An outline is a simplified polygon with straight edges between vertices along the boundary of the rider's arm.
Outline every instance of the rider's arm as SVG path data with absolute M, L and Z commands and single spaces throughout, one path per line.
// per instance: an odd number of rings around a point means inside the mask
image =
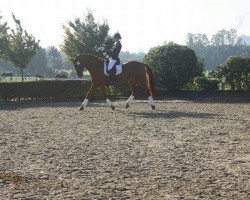
M 114 49 L 113 52 L 118 55 L 120 53 L 122 46 L 120 42 L 119 42 Z

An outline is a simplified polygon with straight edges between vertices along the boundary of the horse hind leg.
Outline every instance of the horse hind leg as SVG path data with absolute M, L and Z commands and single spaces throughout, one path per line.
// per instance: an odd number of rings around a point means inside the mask
M 149 102 L 151 106 L 152 110 L 155 110 L 155 104 L 152 96 L 150 96 L 148 97 L 149 101 Z
M 105 86 L 101 86 L 100 89 L 101 93 L 103 98 L 106 102 L 111 108 L 113 110 L 115 110 L 115 107 L 109 99 L 107 98 Z
M 127 101 L 126 108 L 126 109 L 129 108 L 130 104 L 133 102 L 135 95 L 136 97 L 137 89 L 136 84 L 134 80 L 130 80 L 129 83 L 130 88 L 132 92 L 131 95 Z
M 144 90 L 148 98 L 149 102 L 149 103 L 151 106 L 152 110 L 155 110 L 155 105 L 152 95 L 151 97 L 150 89 L 146 81 L 144 81 L 139 84 Z

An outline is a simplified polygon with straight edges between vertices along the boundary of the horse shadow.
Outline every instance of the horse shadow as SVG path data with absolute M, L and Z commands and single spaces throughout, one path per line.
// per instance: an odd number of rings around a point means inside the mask
M 218 115 L 209 113 L 188 112 L 180 111 L 173 111 L 159 110 L 155 111 L 157 112 L 152 111 L 142 112 L 131 112 L 129 115 L 136 117 L 139 117 L 153 119 L 172 119 L 184 117 L 187 118 L 197 118 L 212 119 L 216 117 L 218 117 Z
M 77 109 L 80 103 L 78 102 L 69 101 L 71 102 L 52 101 L 18 101 L 16 102 L 0 102 L 0 110 L 13 110 L 13 111 L 17 110 L 21 110 L 31 108 L 35 108 L 33 109 L 40 108 L 45 108 L 43 107 L 50 108 L 67 107 L 74 107 Z

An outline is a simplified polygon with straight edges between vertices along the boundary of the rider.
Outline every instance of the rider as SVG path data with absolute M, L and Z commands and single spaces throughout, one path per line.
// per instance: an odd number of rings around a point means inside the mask
M 107 53 L 108 56 L 112 58 L 112 59 L 116 61 L 115 65 L 116 64 L 119 65 L 120 63 L 119 54 L 121 50 L 122 46 L 120 41 L 121 37 L 120 33 L 116 32 L 118 33 L 115 33 L 113 37 L 113 41 L 115 42 L 113 46 Z M 108 69 L 111 69 L 108 72 L 109 76 L 110 74 L 111 81 L 113 78 L 113 83 L 114 81 L 115 83 L 114 78 L 116 71 L 114 67 L 110 65 L 114 64 L 110 62 L 109 63 Z

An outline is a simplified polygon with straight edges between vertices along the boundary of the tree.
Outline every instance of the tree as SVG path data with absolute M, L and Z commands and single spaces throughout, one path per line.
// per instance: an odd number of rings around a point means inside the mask
M 187 36 L 186 40 L 186 44 L 191 47 L 196 46 L 200 46 L 205 47 L 209 45 L 210 41 L 209 41 L 207 36 L 206 34 L 202 34 L 200 33 L 196 34 L 188 33 Z
M 41 48 L 40 48 L 35 55 L 31 60 L 28 65 L 27 68 L 28 73 L 32 74 L 33 75 L 42 75 L 44 77 L 47 70 L 47 58 L 45 49 Z
M 47 55 L 49 63 L 49 64 L 54 70 L 55 71 L 57 69 L 61 69 L 63 64 L 63 62 L 62 57 L 60 53 L 56 47 L 53 46 L 49 48 Z
M 228 57 L 233 55 L 236 56 L 245 56 L 250 55 L 250 46 L 243 43 L 243 39 L 237 36 L 237 32 L 235 29 L 225 30 L 224 29 L 217 32 L 217 33 L 213 35 L 211 40 L 209 41 L 206 36 L 205 34 L 195 34 L 189 33 L 187 36 L 186 44 L 195 51 L 197 56 L 202 59 L 204 60 L 204 62 L 206 69 L 217 69 L 217 67 L 221 64 L 223 64 Z
M 219 86 L 218 88 L 219 81 L 214 79 L 209 79 L 205 77 L 195 77 L 193 80 L 192 87 L 193 85 L 193 89 L 200 90 L 210 91 L 214 91 L 218 90 Z
M 225 80 L 225 84 L 231 85 L 230 86 L 233 91 L 234 90 L 249 90 L 250 88 L 250 57 L 239 57 L 231 56 L 226 60 L 224 64 L 219 66 L 219 74 L 220 78 Z
M 210 44 L 210 42 L 206 34 L 202 34 L 200 33 L 196 34 L 188 33 L 187 35 L 186 42 L 187 46 L 194 50 L 195 52 L 198 56 L 200 60 L 204 60 L 201 62 L 203 63 L 207 61 L 206 56 L 207 58 L 207 50 Z
M 16 30 L 12 29 L 10 34 L 9 35 L 9 43 L 7 48 L 6 59 L 7 61 L 12 62 L 15 67 L 21 69 L 22 80 L 23 82 L 23 71 L 27 66 L 31 59 L 36 53 L 39 48 L 39 41 L 36 41 L 34 37 L 33 36 L 28 34 L 27 31 L 23 30 L 23 29 L 19 20 L 15 18 L 14 14 L 12 14 L 13 19 L 16 25 Z
M 77 18 L 73 21 L 68 22 L 67 26 L 63 26 L 65 35 L 63 44 L 61 46 L 61 50 L 66 53 L 69 58 L 72 58 L 79 54 L 87 53 L 98 56 L 102 56 L 104 52 L 107 52 L 112 46 L 112 38 L 108 34 L 109 30 L 109 26 L 105 21 L 101 24 L 96 23 L 93 15 L 91 11 L 88 11 L 87 16 L 86 14 L 85 18 L 82 22 L 80 18 Z
M 5 53 L 6 55 L 6 51 L 9 43 L 8 38 L 8 30 L 9 28 L 6 22 L 1 22 L 2 16 L 0 16 L 0 58 L 4 59 L 6 57 Z
M 202 74 L 203 69 L 201 63 L 199 63 L 194 51 L 187 47 L 172 43 L 168 43 L 170 44 L 165 44 L 161 46 L 151 49 L 147 55 L 145 56 L 144 61 L 151 66 L 154 73 L 155 74 L 156 84 L 160 89 L 171 89 L 169 90 L 181 89 L 193 78 Z
M 235 29 L 231 29 L 228 31 L 224 29 L 219 31 L 214 35 L 212 37 L 211 44 L 214 46 L 222 46 L 226 45 L 233 46 L 237 44 L 239 44 L 239 40 L 237 34 L 237 30 Z
M 127 51 L 125 52 L 121 51 L 120 54 L 120 58 L 121 62 L 133 61 L 131 60 L 142 62 L 143 59 L 145 55 L 146 54 L 141 52 L 139 53 L 131 53 Z

